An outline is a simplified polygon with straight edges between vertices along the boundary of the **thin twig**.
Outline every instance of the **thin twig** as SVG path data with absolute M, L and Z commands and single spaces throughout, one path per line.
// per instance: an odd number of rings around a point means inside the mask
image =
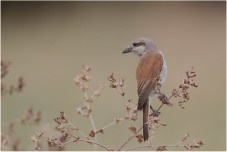
M 157 110 L 157 112 L 161 109 L 164 104 L 162 103 Z M 172 94 L 167 100 L 167 102 L 175 95 Z M 179 91 L 181 89 L 179 88 L 176 90 Z
M 123 92 L 122 86 L 121 88 L 120 86 L 121 90 L 119 90 L 119 88 L 116 88 L 117 92 L 122 96 L 124 103 L 125 108 L 127 106 L 126 102 L 125 97 L 121 95 L 121 91 Z
M 97 145 L 107 150 L 107 151 L 111 151 L 111 149 L 106 147 L 106 146 L 103 145 L 97 142 L 91 141 L 92 140 L 81 139 L 76 140 L 78 141 L 82 141 L 94 144 L 95 145 Z M 75 140 L 72 140 L 65 142 L 64 145 L 72 142 L 75 142 Z M 75 136 L 72 137 L 77 138 Z
M 90 112 L 89 117 L 90 121 L 94 132 L 96 132 L 96 129 L 93 117 L 92 116 Z M 95 135 L 94 140 L 95 143 L 97 143 L 98 142 L 97 135 Z M 85 100 L 87 100 L 88 96 L 86 92 L 84 92 Z M 94 151 L 98 150 L 97 149 L 97 145 L 95 144 L 94 145 Z M 87 109 L 90 109 L 89 103 L 86 103 Z M 85 81 L 84 83 L 86 83 Z
M 96 132 L 96 128 L 95 125 L 94 120 L 91 114 L 89 114 L 89 118 L 94 132 Z M 94 140 L 97 144 L 97 135 L 95 135 Z M 97 145 L 94 145 L 94 151 L 98 150 L 97 149 Z M 88 104 L 88 108 L 89 110 L 89 106 Z
M 103 130 L 115 124 L 116 124 L 116 120 L 115 119 L 114 121 L 108 124 L 101 129 Z M 124 117 L 118 119 L 116 119 L 120 121 L 125 119 L 124 118 Z
M 86 136 L 84 132 L 82 132 L 79 128 L 75 127 L 75 125 L 70 122 L 69 123 L 73 128 L 77 128 L 79 133 L 83 136 L 83 137 L 88 138 L 88 136 Z
M 141 125 L 140 129 L 137 130 L 136 133 L 129 137 L 117 150 L 118 151 L 120 151 L 131 139 L 135 137 L 140 130 L 142 130 L 143 127 Z
M 96 132 L 96 128 L 95 125 L 94 120 L 91 114 L 89 114 L 89 116 L 92 126 L 94 132 Z M 95 142 L 97 142 L 97 135 L 95 135 Z M 96 151 L 97 150 L 97 146 L 94 146 L 94 150 Z
M 164 104 L 162 103 L 157 110 L 158 113 L 159 111 L 162 107 Z
M 167 145 L 164 147 L 184 147 L 186 145 L 173 144 L 169 144 L 171 145 Z
M 167 101 L 168 101 L 175 95 L 172 94 L 168 99 Z M 182 88 L 179 88 L 175 91 L 178 91 Z
M 117 122 L 114 121 L 110 123 L 102 128 L 102 130 L 103 130 L 115 124 Z
M 83 141 L 91 143 L 95 145 L 98 145 L 103 148 L 109 151 L 111 151 L 111 149 L 106 147 L 103 145 L 97 142 L 91 141 L 92 140 L 79 139 L 79 141 Z
M 142 145 L 144 146 L 137 146 L 130 148 L 124 151 L 128 151 L 142 148 L 151 148 L 151 150 L 153 150 L 159 146 L 146 145 Z M 171 144 L 173 145 L 165 145 L 165 147 L 183 147 L 186 145 Z
M 150 145 L 145 145 L 141 146 L 138 146 L 130 148 L 124 151 L 128 151 L 142 148 L 151 148 L 153 151 L 154 146 Z

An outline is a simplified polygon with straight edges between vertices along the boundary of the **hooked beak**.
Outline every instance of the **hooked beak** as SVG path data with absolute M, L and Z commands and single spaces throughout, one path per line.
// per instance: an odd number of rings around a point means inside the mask
M 132 47 L 128 47 L 125 49 L 124 50 L 122 53 L 123 54 L 128 53 L 132 51 L 131 48 Z

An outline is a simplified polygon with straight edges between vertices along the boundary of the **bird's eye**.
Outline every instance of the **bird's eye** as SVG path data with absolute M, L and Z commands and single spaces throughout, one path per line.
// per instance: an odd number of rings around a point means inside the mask
M 137 45 L 137 43 L 133 43 L 133 46 L 136 47 Z

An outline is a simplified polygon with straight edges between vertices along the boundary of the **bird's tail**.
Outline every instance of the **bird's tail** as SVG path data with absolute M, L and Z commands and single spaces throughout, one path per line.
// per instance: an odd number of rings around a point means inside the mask
M 143 131 L 144 141 L 147 141 L 149 137 L 149 128 L 148 124 L 145 124 L 148 122 L 149 108 L 149 101 L 146 101 L 143 106 Z

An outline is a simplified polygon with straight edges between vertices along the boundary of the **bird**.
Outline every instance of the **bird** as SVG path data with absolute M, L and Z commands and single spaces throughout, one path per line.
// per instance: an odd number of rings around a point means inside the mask
M 139 61 L 136 72 L 137 86 L 138 100 L 138 104 L 137 109 L 141 111 L 142 109 L 143 113 L 143 133 L 144 141 L 147 141 L 149 138 L 149 127 L 147 123 L 149 118 L 149 109 L 151 101 L 151 99 L 158 91 L 157 92 L 158 87 L 157 84 L 162 84 L 165 82 L 167 75 L 167 65 L 164 56 L 162 52 L 151 39 L 142 37 L 137 39 L 128 45 L 128 47 L 123 50 L 122 54 L 123 54 L 131 52 L 139 56 Z

